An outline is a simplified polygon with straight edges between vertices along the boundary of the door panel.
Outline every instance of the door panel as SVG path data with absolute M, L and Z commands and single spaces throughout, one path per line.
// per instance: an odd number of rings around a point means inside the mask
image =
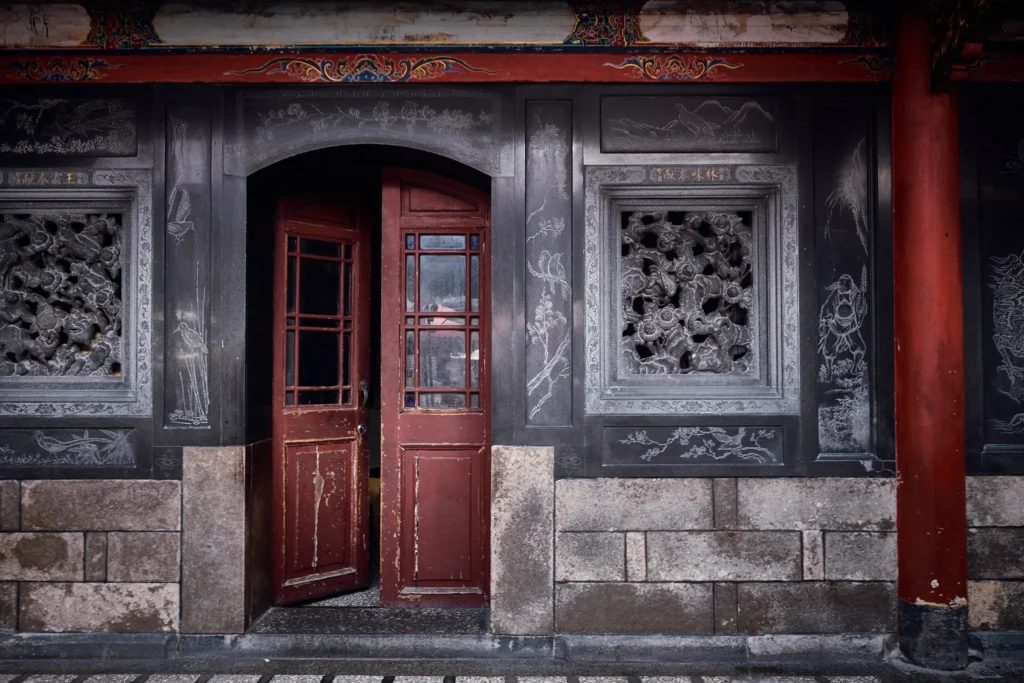
M 392 605 L 486 605 L 488 573 L 489 477 L 489 391 L 487 353 L 489 349 L 488 268 L 489 199 L 486 194 L 447 179 L 420 172 L 389 170 L 384 173 L 382 216 L 383 247 L 382 252 L 382 603 Z
M 366 586 L 369 580 L 367 558 L 368 532 L 367 490 L 368 444 L 366 438 L 364 392 L 369 375 L 369 234 L 361 225 L 356 199 L 296 197 L 282 200 L 278 211 L 275 259 L 273 431 L 275 509 L 273 531 L 275 553 L 273 597 L 276 604 L 295 602 Z

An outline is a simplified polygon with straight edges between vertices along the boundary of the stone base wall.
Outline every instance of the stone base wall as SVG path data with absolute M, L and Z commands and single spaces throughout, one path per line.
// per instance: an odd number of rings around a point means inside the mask
M 892 480 L 844 479 L 588 479 L 559 480 L 555 485 L 555 630 L 560 633 L 615 634 L 738 634 L 887 632 L 895 630 L 895 500 Z
M 969 623 L 971 628 L 977 630 L 1024 630 L 1024 509 L 1024 477 L 999 476 L 995 477 L 972 477 L 968 479 L 968 501 L 967 506 L 968 530 Z
M 81 632 L 96 631 L 141 632 L 177 631 L 179 626 L 181 489 L 178 481 L 118 480 L 0 481 L 0 629 L 51 632 Z

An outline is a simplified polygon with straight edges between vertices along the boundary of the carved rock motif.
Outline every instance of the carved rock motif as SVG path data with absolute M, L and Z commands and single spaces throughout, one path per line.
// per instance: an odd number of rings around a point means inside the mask
M 0 221 L 0 376 L 105 376 L 121 374 L 121 225 L 119 216 L 106 214 L 92 215 L 73 214 L 51 215 L 19 214 L 3 215 Z
M 67 99 L 45 98 L 19 100 L 7 99 L 0 102 L 0 153 L 31 154 L 92 155 L 130 156 L 135 154 L 137 146 L 137 134 L 134 110 L 121 99 Z
M 636 212 L 629 215 L 622 231 L 622 257 L 621 262 L 623 309 L 622 349 L 626 366 L 636 374 L 684 374 L 689 373 L 744 374 L 753 368 L 754 344 L 750 312 L 753 306 L 752 231 L 745 219 L 736 213 L 700 212 Z

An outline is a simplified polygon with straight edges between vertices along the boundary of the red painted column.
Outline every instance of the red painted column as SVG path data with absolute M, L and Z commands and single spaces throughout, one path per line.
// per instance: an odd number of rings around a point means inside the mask
M 892 126 L 895 296 L 895 407 L 896 429 L 899 626 L 901 650 L 911 661 L 930 668 L 953 669 L 967 666 L 964 366 L 958 118 L 956 92 L 932 93 L 930 79 L 930 29 L 924 16 L 907 10 L 901 18 L 896 55 Z

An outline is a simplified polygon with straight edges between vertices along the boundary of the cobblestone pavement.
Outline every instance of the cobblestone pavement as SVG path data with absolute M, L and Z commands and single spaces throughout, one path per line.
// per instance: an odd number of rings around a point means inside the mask
M 368 676 L 298 675 L 239 675 L 157 674 L 147 675 L 125 674 L 99 674 L 93 675 L 55 674 L 2 674 L 0 683 L 883 683 L 882 679 L 872 676 L 784 676 L 762 675 L 738 676 L 702 676 L 658 677 L 654 676 L 636 677 L 592 677 L 584 676 L 550 677 L 509 676 L 503 677 L 447 676 Z

